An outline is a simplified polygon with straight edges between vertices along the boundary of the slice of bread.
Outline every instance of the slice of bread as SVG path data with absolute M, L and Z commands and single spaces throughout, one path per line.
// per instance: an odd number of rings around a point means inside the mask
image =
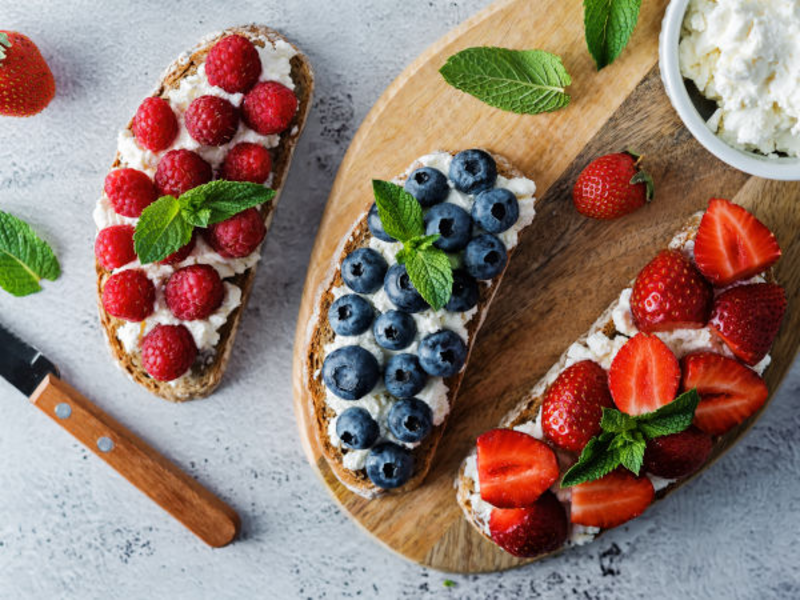
M 502 419 L 498 426 L 502 428 L 520 428 L 528 433 L 540 426 L 535 426 L 546 393 L 561 372 L 575 361 L 568 349 L 544 376 L 532 388 L 521 402 Z M 484 511 L 474 505 L 478 491 L 477 483 L 470 471 L 474 472 L 476 453 L 474 448 L 461 465 L 456 481 L 456 496 L 466 518 L 482 536 L 493 543 L 489 534 L 489 525 Z M 654 478 L 654 484 L 657 480 L 661 485 L 656 488 L 656 500 L 662 499 L 668 494 L 709 466 L 757 417 L 758 413 L 746 422 L 714 440 L 715 447 L 705 465 L 696 473 L 688 478 L 669 480 Z M 612 341 L 616 336 L 627 340 L 626 334 L 618 331 L 612 316 L 619 300 L 615 300 L 582 337 L 577 340 L 576 344 L 586 345 L 586 341 L 593 335 L 601 334 Z M 673 238 L 668 247 L 673 250 L 686 251 L 692 247 L 703 213 L 699 212 L 692 216 Z M 588 537 L 574 536 L 568 537 L 566 545 L 581 545 L 603 533 L 603 530 L 590 532 Z M 766 281 L 774 283 L 774 276 L 771 270 L 763 274 Z M 537 561 L 556 552 L 530 558 Z
M 166 400 L 180 402 L 209 396 L 219 384 L 231 354 L 238 325 L 252 289 L 257 263 L 240 274 L 225 280 L 241 289 L 241 303 L 229 316 L 219 331 L 220 337 L 212 353 L 199 356 L 190 372 L 174 382 L 161 382 L 150 377 L 142 367 L 139 353 L 128 353 L 116 334 L 117 328 L 126 322 L 109 315 L 104 309 L 101 300 L 103 286 L 111 274 L 96 261 L 98 303 L 101 322 L 112 354 L 121 368 L 136 382 L 152 393 Z M 280 142 L 272 151 L 272 177 L 270 185 L 275 191 L 274 198 L 262 206 L 260 211 L 268 230 L 272 221 L 281 191 L 286 181 L 292 157 L 310 109 L 314 85 L 313 73 L 308 59 L 299 51 L 291 59 L 291 74 L 298 102 L 298 109 L 292 122 L 284 133 L 280 135 Z M 153 95 L 162 97 L 170 90 L 177 89 L 183 79 L 196 73 L 209 51 L 219 39 L 227 35 L 236 34 L 246 37 L 259 47 L 282 41 L 289 43 L 281 34 L 265 26 L 252 24 L 230 28 L 207 37 L 191 50 L 180 57 L 168 67 Z M 111 168 L 122 167 L 119 152 Z
M 447 418 L 433 429 L 431 433 L 412 452 L 415 462 L 414 474 L 406 484 L 396 489 L 384 490 L 374 485 L 367 476 L 365 469 L 351 470 L 343 464 L 344 455 L 348 451 L 333 444 L 329 435 L 329 427 L 337 415 L 326 403 L 326 392 L 321 373 L 325 355 L 324 349 L 335 337 L 327 318 L 328 310 L 335 299 L 332 289 L 344 285 L 339 268 L 346 255 L 358 248 L 366 246 L 372 236 L 367 224 L 367 212 L 358 219 L 333 256 L 331 273 L 321 288 L 315 303 L 316 308 L 308 329 L 304 357 L 304 374 L 310 394 L 310 413 L 315 415 L 316 432 L 323 452 L 334 473 L 343 484 L 352 491 L 364 497 L 370 498 L 385 493 L 403 493 L 418 487 L 423 481 L 431 466 L 437 447 L 445 429 Z M 467 362 L 461 372 L 443 380 L 447 388 L 447 400 L 451 414 L 456 402 L 459 387 L 464 376 L 476 335 L 486 315 L 505 271 L 488 282 L 479 282 L 479 299 L 476 313 L 467 324 Z M 496 162 L 498 175 L 511 179 L 525 176 L 504 157 L 490 152 Z M 404 173 L 393 181 L 401 186 L 411 172 L 422 165 L 415 161 Z M 509 264 L 516 246 L 508 250 Z M 519 233 L 524 234 L 524 227 Z

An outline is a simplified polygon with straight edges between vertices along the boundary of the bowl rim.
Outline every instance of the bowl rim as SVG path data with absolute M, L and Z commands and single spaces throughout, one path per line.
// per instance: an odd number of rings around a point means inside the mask
M 763 155 L 735 148 L 729 145 L 710 130 L 689 96 L 684 79 L 680 71 L 679 46 L 682 24 L 690 0 L 671 0 L 666 10 L 659 39 L 659 65 L 661 76 L 668 98 L 684 124 L 699 143 L 715 156 L 732 167 L 749 174 L 769 179 L 792 181 L 800 180 L 800 158 L 789 157 L 769 158 Z

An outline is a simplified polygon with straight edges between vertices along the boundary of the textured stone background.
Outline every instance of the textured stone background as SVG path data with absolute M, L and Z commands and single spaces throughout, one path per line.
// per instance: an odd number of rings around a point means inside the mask
M 0 127 L 0 206 L 30 221 L 57 249 L 64 276 L 39 295 L 19 301 L 0 293 L 0 319 L 46 351 L 76 386 L 237 507 L 244 518 L 244 539 L 226 549 L 209 550 L 26 403 L 3 381 L 0 386 L 0 598 L 101 598 L 105 600 L 141 598 L 565 598 L 755 598 L 799 598 L 800 420 L 796 407 L 800 390 L 800 362 L 776 395 L 772 407 L 741 444 L 701 478 L 630 526 L 608 534 L 598 543 L 519 571 L 483 576 L 451 576 L 457 587 L 444 588 L 446 575 L 417 568 L 376 544 L 337 509 L 304 459 L 296 435 L 290 388 L 292 343 L 305 266 L 327 193 L 352 134 L 374 101 L 404 66 L 437 38 L 486 4 L 487 0 L 375 0 L 371 2 L 303 0 L 228 2 L 205 0 L 118 2 L 30 0 L 3 3 L 1 27 L 28 32 L 37 42 L 55 71 L 59 92 L 51 107 L 32 120 L 2 120 Z M 170 60 L 210 30 L 254 20 L 270 24 L 290 35 L 310 56 L 319 79 L 315 106 L 268 243 L 225 384 L 212 400 L 177 407 L 151 397 L 121 376 L 106 354 L 95 311 L 91 211 L 115 148 L 115 135 Z

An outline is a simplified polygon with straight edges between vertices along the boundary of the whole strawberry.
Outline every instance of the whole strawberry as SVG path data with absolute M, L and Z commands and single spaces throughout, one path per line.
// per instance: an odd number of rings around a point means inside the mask
M 51 71 L 36 45 L 25 35 L 10 31 L 0 31 L 0 114 L 6 116 L 25 117 L 34 115 L 40 112 L 48 105 L 55 95 L 55 82 Z
M 579 176 L 573 189 L 573 202 L 578 212 L 587 217 L 606 220 L 614 219 L 635 211 L 653 198 L 653 179 L 638 167 L 639 156 L 629 152 L 623 152 L 599 157 L 590 163 Z

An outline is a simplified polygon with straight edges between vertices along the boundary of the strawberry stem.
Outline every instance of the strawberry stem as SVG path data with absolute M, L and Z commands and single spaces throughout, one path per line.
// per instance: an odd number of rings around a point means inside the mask
M 11 44 L 6 33 L 4 32 L 0 32 L 0 62 L 6 57 L 6 48 L 10 48 Z

